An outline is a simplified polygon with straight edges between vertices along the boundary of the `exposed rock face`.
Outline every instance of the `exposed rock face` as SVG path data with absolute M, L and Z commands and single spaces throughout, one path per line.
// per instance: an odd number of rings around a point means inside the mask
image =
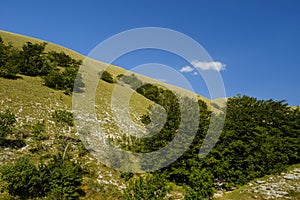
M 269 177 L 268 179 L 264 180 L 256 180 L 255 183 L 251 183 L 252 185 L 249 184 L 250 188 L 247 192 L 264 195 L 268 198 L 285 198 L 290 199 L 290 192 L 300 192 L 300 168 L 295 168 L 297 169 L 292 170 L 287 173 L 282 173 L 281 175 L 274 177 Z
M 245 189 L 240 189 L 236 191 L 242 194 L 249 194 L 251 199 L 299 199 L 293 195 L 297 194 L 298 196 L 300 193 L 300 169 L 299 167 L 284 173 L 279 174 L 281 175 L 275 175 L 260 179 L 253 181 L 248 183 L 248 186 L 242 188 Z M 235 191 L 219 191 L 214 194 L 214 198 L 224 199 L 228 199 L 225 194 L 228 194 Z M 237 199 L 236 197 L 231 199 Z

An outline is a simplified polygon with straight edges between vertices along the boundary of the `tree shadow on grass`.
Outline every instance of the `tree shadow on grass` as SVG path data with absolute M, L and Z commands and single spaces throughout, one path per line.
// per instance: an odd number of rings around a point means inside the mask
M 8 139 L 1 139 L 0 142 L 0 147 L 5 148 L 18 149 L 22 148 L 26 146 L 26 143 L 22 140 L 18 139 L 14 140 Z
M 15 80 L 19 79 L 23 79 L 23 77 L 19 75 L 7 75 L 3 76 L 5 75 L 0 75 L 0 77 L 7 79 Z

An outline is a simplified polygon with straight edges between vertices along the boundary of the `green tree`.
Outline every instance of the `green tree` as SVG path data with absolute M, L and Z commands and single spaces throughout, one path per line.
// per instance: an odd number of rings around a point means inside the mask
M 43 78 L 45 85 L 51 88 L 56 89 L 60 89 L 58 90 L 64 89 L 64 81 L 65 83 L 63 76 L 60 71 L 56 70 L 51 70 L 48 74 L 47 76 L 43 76 Z
M 227 108 L 226 118 L 223 131 L 215 147 L 206 158 L 202 162 L 203 166 L 210 170 L 214 175 L 214 180 L 223 182 L 226 189 L 236 185 L 242 185 L 255 178 L 260 177 L 265 175 L 282 171 L 287 165 L 299 162 L 299 155 L 300 147 L 295 144 L 300 142 L 299 127 L 299 110 L 290 108 L 284 101 L 264 100 L 258 100 L 255 98 L 247 96 L 239 96 L 228 99 Z
M 51 51 L 47 53 L 47 57 L 48 57 L 50 61 L 58 67 L 67 68 L 73 68 L 78 69 L 82 62 L 81 60 L 76 60 L 71 57 L 65 53 L 63 52 L 62 52 Z
M 0 77 L 9 78 L 15 78 L 17 73 L 19 73 L 19 69 L 17 63 L 18 58 L 19 60 L 19 52 L 10 45 L 5 45 L 1 37 L 0 38 Z
M 74 68 L 66 68 L 65 71 L 62 72 L 63 82 L 63 87 L 61 88 L 65 89 L 66 93 L 70 93 L 69 94 L 73 91 L 76 92 L 80 92 L 82 87 L 84 87 L 84 82 L 83 84 L 81 74 L 78 74 L 78 69 Z
M 43 67 L 44 65 L 44 61 L 43 56 L 45 47 L 47 43 L 34 44 L 30 42 L 28 42 L 24 45 L 23 46 L 21 52 L 20 50 L 20 55 L 19 64 L 18 62 L 20 69 L 21 73 L 25 75 L 34 76 L 40 75 Z
M 66 68 L 62 71 L 56 70 L 51 70 L 47 76 L 43 76 L 43 78 L 45 85 L 51 88 L 62 90 L 66 90 L 65 91 L 66 94 L 70 94 L 72 91 L 76 92 L 80 92 L 82 88 L 83 86 L 84 88 L 84 83 L 82 82 L 82 78 L 80 74 L 78 74 L 78 70 L 75 68 Z

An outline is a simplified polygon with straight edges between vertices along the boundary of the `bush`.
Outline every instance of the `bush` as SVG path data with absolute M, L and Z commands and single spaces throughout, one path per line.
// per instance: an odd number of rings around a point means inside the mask
M 20 158 L 14 165 L 8 165 L 4 167 L 1 171 L 1 179 L 7 182 L 4 187 L 8 192 L 12 196 L 17 197 L 21 199 L 30 199 L 40 197 L 48 197 L 51 199 L 58 199 L 65 200 L 70 199 L 74 200 L 79 198 L 80 191 L 81 191 L 79 187 L 82 181 L 83 171 L 79 163 L 74 162 L 66 159 L 62 159 L 61 155 L 53 156 L 50 161 L 47 165 L 42 164 L 37 167 L 31 163 L 29 158 L 27 157 Z
M 117 76 L 118 79 L 126 84 L 130 85 L 133 90 L 134 88 L 134 90 L 141 86 L 144 83 L 140 80 L 139 80 L 135 74 L 127 75 L 121 74 Z
M 67 94 L 69 94 L 73 91 L 77 92 L 81 91 L 81 88 L 84 87 L 84 84 L 81 79 L 81 75 L 78 75 L 77 77 L 77 69 L 73 68 L 67 68 L 62 72 L 61 72 L 57 70 L 51 70 L 49 74 L 48 75 L 43 77 L 43 78 L 45 85 L 51 88 L 61 90 L 65 90 Z
M 1 171 L 1 179 L 7 182 L 6 190 L 7 189 L 10 195 L 19 197 L 22 199 L 26 199 L 30 198 L 41 197 L 45 195 L 45 189 L 43 183 L 42 176 L 41 178 L 37 167 L 31 163 L 28 157 L 23 157 L 25 158 L 21 158 L 13 165 L 5 166 Z
M 134 179 L 130 179 L 128 186 L 124 189 L 125 199 L 128 200 L 138 200 L 145 199 L 161 200 L 165 199 L 166 196 L 169 190 L 167 186 L 167 182 L 164 175 L 162 174 L 156 174 L 152 175 L 148 174 L 146 176 L 142 176 L 138 178 Z
M 14 125 L 16 121 L 16 119 L 15 115 L 8 110 L 4 111 L 6 112 L 0 112 L 0 138 L 4 138 L 7 134 L 12 132 L 12 128 Z
M 105 71 L 99 73 L 100 79 L 101 79 L 109 83 L 114 83 L 115 82 L 112 76 L 109 72 Z
M 56 89 L 64 89 L 64 80 L 62 74 L 57 70 L 51 70 L 48 75 L 43 77 L 43 78 L 45 85 L 51 88 Z
M 55 197 L 55 199 L 59 199 L 64 200 L 70 199 L 74 200 L 79 198 L 81 181 L 82 181 L 83 171 L 79 163 L 76 163 L 67 159 L 63 159 L 61 155 L 53 156 L 53 157 L 48 165 L 44 166 L 41 170 L 41 174 L 45 174 L 47 178 L 47 184 L 45 185 L 48 193 L 48 197 Z

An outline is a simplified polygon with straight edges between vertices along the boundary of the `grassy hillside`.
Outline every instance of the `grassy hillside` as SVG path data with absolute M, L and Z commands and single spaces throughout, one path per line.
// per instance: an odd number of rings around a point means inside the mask
M 0 30 L 0 35 L 7 44 L 12 42 L 14 47 L 20 48 L 27 42 L 37 43 L 45 42 L 47 42 L 42 40 L 30 37 L 4 31 Z M 64 47 L 48 42 L 47 46 L 46 47 L 46 51 L 51 51 L 64 52 L 74 58 L 82 60 L 86 59 L 86 57 L 74 51 Z M 149 82 L 155 82 L 161 85 L 163 85 L 179 93 L 183 93 L 187 95 L 194 96 L 195 94 L 190 91 L 174 86 L 164 83 L 148 77 L 139 75 L 139 79 Z M 114 75 L 115 76 L 122 74 L 126 72 L 127 71 L 122 68 L 117 66 L 111 65 L 110 64 L 108 71 Z M 104 64 L 104 63 L 90 59 L 88 60 L 89 64 L 94 66 L 96 67 L 103 68 L 108 66 Z M 211 100 L 208 99 L 198 94 L 198 98 L 204 101 L 209 105 L 211 104 Z M 213 101 L 214 103 L 218 105 L 225 101 L 218 99 L 220 100 Z M 213 110 L 217 111 L 219 110 L 215 109 Z
M 38 162 L 42 158 L 50 152 L 55 153 L 56 150 L 52 143 L 56 131 L 55 124 L 51 116 L 55 110 L 72 110 L 72 96 L 67 95 L 62 91 L 49 88 L 43 85 L 43 80 L 39 77 L 33 77 L 21 75 L 15 80 L 0 78 L 0 112 L 9 109 L 17 116 L 17 127 L 19 134 L 15 136 L 9 136 L 12 141 L 20 139 L 24 139 L 26 146 L 14 149 L 6 148 L 0 149 L 0 165 L 11 163 L 20 157 L 28 155 Z M 96 159 L 89 154 L 80 159 L 88 169 L 93 169 L 91 175 L 84 177 L 83 189 L 86 193 L 85 199 L 119 199 L 124 181 L 120 176 L 119 172 L 109 168 L 97 162 Z M 97 88 L 95 99 L 95 106 L 97 115 L 105 118 L 109 117 L 111 113 L 110 106 L 111 98 L 114 85 L 100 80 Z M 48 146 L 49 149 L 40 151 L 38 155 L 32 155 L 30 149 L 34 148 L 35 142 L 31 138 L 25 135 L 30 135 L 31 125 L 45 120 L 46 134 L 50 139 L 42 142 L 44 146 Z M 148 107 L 154 103 L 135 92 L 134 92 L 130 100 L 130 106 L 131 116 L 137 121 L 137 117 L 147 113 Z M 0 31 L 0 35 L 6 43 L 12 43 L 15 47 L 20 48 L 26 42 L 43 42 L 40 40 L 2 31 Z M 62 51 L 77 59 L 84 59 L 84 56 L 66 48 L 51 43 L 47 43 L 46 51 Z M 77 130 L 69 127 L 62 130 L 65 135 L 75 139 L 80 139 L 75 134 Z M 124 68 L 112 67 L 108 70 L 115 76 L 125 72 Z M 92 64 L 100 68 L 104 66 L 103 63 L 91 60 Z M 128 87 L 124 87 L 122 91 L 126 93 L 132 90 Z M 77 155 L 76 147 L 73 147 L 72 154 Z M 0 195 L 0 199 L 5 198 L 5 193 Z M 109 128 L 114 127 L 111 123 Z M 108 121 L 109 124 L 114 121 Z M 100 189 L 103 192 L 99 193 Z

